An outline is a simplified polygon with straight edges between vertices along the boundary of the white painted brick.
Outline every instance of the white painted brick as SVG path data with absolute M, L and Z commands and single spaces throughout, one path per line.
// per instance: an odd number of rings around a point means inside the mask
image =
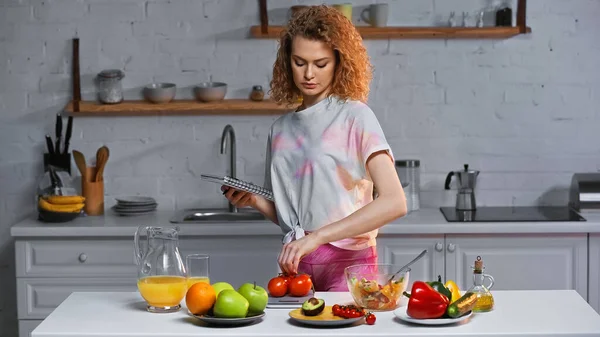
M 10 23 L 18 23 L 32 21 L 33 17 L 32 6 L 3 6 L 0 12 L 0 20 L 3 24 Z
M 208 208 L 213 209 L 221 209 L 225 210 L 228 208 L 227 201 L 221 194 L 216 191 L 209 193 L 205 190 L 196 194 L 188 195 L 177 195 L 175 199 L 175 209 L 179 210 L 186 209 L 196 209 L 200 208 L 204 209 Z
M 371 91 L 370 97 L 369 101 L 374 103 L 377 102 L 386 102 L 386 106 L 390 108 L 391 111 L 396 111 L 397 106 L 398 108 L 402 104 L 410 104 L 413 100 L 413 90 L 411 86 L 407 85 L 400 85 L 391 90 L 379 90 L 379 89 Z
M 535 90 L 537 86 L 525 84 L 523 85 L 515 85 L 507 86 L 505 90 L 505 102 L 511 103 L 533 104 L 534 94 Z
M 413 89 L 413 104 L 421 105 L 442 104 L 444 103 L 445 99 L 444 89 L 440 87 L 430 86 L 414 86 Z
M 504 91 L 501 86 L 488 84 L 489 85 L 483 85 L 470 87 L 458 86 L 450 86 L 446 88 L 446 104 L 452 105 L 456 104 L 458 105 L 487 106 L 494 107 L 504 101 Z
M 27 94 L 22 92 L 18 93 L 4 94 L 0 93 L 0 119 L 5 120 L 22 116 L 27 109 Z
M 430 51 L 418 54 L 412 54 L 407 56 L 408 61 L 401 64 L 410 68 L 420 68 L 429 70 L 429 71 L 442 69 L 462 67 L 466 66 L 465 55 L 463 52 L 447 51 L 441 53 L 434 51 Z
M 125 38 L 133 35 L 133 24 L 129 22 L 108 22 L 104 23 L 92 23 L 84 25 L 78 25 L 75 32 L 80 39 L 80 49 L 83 49 L 84 44 L 90 44 L 90 40 L 95 41 L 104 38 Z
M 420 26 L 430 25 L 433 24 L 433 19 L 434 9 L 432 0 L 414 1 L 406 1 L 394 0 L 389 2 L 389 12 L 388 25 Z
M 434 71 L 436 84 L 446 87 L 455 86 L 466 86 L 470 87 L 485 83 L 490 83 L 490 71 L 496 70 L 478 67 L 473 67 L 467 66 L 465 67 L 461 67 L 441 69 Z
M 214 54 L 214 46 L 202 44 L 195 43 L 193 39 L 185 39 L 177 37 L 172 37 L 174 38 L 157 39 L 157 52 L 168 54 L 173 53 L 181 57 L 206 57 Z
M 226 17 L 231 18 L 233 22 L 229 23 L 235 27 L 243 27 L 257 22 L 259 18 L 257 16 L 258 11 L 256 2 L 250 1 L 238 1 L 224 2 L 216 0 L 208 0 L 204 2 L 203 14 L 205 18 L 221 25 L 226 22 L 221 18 Z
M 157 195 L 158 187 L 158 181 L 150 179 L 146 177 L 116 177 L 114 178 L 105 179 L 105 190 L 107 194 L 118 195 L 142 195 L 153 196 Z
M 71 92 L 71 87 L 72 79 L 70 74 L 48 74 L 41 77 L 40 82 L 40 92 L 45 93 L 67 92 Z
M 90 20 L 95 23 L 104 26 L 108 26 L 115 22 L 130 22 L 143 20 L 145 9 L 144 3 L 139 1 L 114 1 L 110 1 L 99 3 L 90 3 Z
M 159 37 L 163 38 L 171 36 L 180 38 L 185 37 L 192 37 L 194 32 L 190 32 L 188 29 L 188 25 L 181 21 L 164 20 L 164 17 L 163 20 L 147 20 L 139 22 L 132 22 L 133 35 L 143 37 Z
M 434 72 L 420 69 L 400 69 L 394 72 L 386 73 L 381 74 L 380 88 L 394 88 L 398 86 L 407 84 L 412 85 L 425 85 L 434 83 Z
M 63 23 L 80 22 L 86 19 L 88 12 L 88 4 L 73 0 L 64 0 L 57 2 L 42 2 L 34 6 L 34 18 L 44 23 Z
M 490 104 L 489 106 L 475 107 L 456 105 L 440 106 L 441 113 L 437 117 L 438 123 L 447 127 L 453 127 L 461 130 L 457 133 L 466 137 L 484 137 L 495 138 L 518 137 L 520 131 L 519 126 L 514 120 L 503 115 L 504 109 L 499 112 L 494 110 L 494 105 Z M 516 116 L 519 112 L 515 110 L 514 115 Z M 511 113 L 513 110 L 508 109 Z
M 116 62 L 122 61 L 126 65 L 132 63 L 139 66 L 145 64 L 148 56 L 154 54 L 155 50 L 155 40 L 152 38 L 146 38 L 138 37 L 134 38 L 130 37 L 113 37 L 104 38 L 102 41 L 102 46 L 101 51 L 104 56 Z
M 363 44 L 364 44 L 368 54 L 371 59 L 381 55 L 388 55 L 389 53 L 389 40 L 363 40 Z
M 158 178 L 159 188 L 159 195 L 197 195 L 208 194 L 216 192 L 216 184 L 209 182 L 203 181 L 198 177 L 191 178 L 187 177 L 178 177 L 166 178 Z
M 179 20 L 192 20 L 203 17 L 203 2 L 192 0 L 177 0 L 179 1 L 157 2 L 148 2 L 146 8 L 148 20 L 163 20 L 166 18 L 176 18 Z
M 209 71 L 209 57 L 181 57 L 181 71 L 189 71 L 193 72 L 200 71 Z
M 397 39 L 399 40 L 392 39 L 389 46 L 390 54 L 394 54 L 398 53 L 403 54 L 419 54 L 424 52 L 428 52 L 432 51 L 437 52 L 444 49 L 445 45 L 444 40 L 439 40 L 435 39 L 429 40 L 419 40 L 417 39 L 413 40 Z
M 561 14 L 582 15 L 592 15 L 600 13 L 600 4 L 595 0 L 563 0 L 565 1 L 549 2 L 542 1 L 539 3 L 544 5 L 544 8 L 547 13 Z
M 508 68 L 497 68 L 489 69 L 489 75 L 492 83 L 507 84 L 542 84 L 548 82 L 553 75 L 544 68 L 535 68 L 513 67 Z
M 38 159 L 39 154 L 35 152 L 39 149 L 31 147 L 31 144 L 21 143 L 8 143 L 3 145 L 0 149 L 0 162 L 9 163 L 17 161 L 21 158 L 21 160 L 27 159 L 29 160 Z

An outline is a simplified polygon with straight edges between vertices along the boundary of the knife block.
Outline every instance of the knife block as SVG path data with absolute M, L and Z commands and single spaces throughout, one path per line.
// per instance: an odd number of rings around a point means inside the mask
M 104 214 L 104 180 L 96 181 L 91 181 L 96 174 L 96 167 L 87 167 L 85 177 L 82 177 L 82 194 L 85 199 L 85 205 L 84 210 L 86 214 L 91 216 L 100 215 Z
M 67 154 L 60 153 L 58 154 L 44 153 L 43 160 L 44 172 L 48 171 L 48 166 L 52 165 L 62 170 L 68 172 L 71 176 L 71 153 L 65 153 Z

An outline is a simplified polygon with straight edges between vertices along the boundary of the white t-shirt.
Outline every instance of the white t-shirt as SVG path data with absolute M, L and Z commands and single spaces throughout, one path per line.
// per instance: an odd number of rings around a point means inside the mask
M 393 154 L 379 123 L 372 110 L 365 104 L 359 101 L 343 101 L 331 96 L 304 110 L 290 113 L 277 119 L 273 124 L 268 138 L 265 186 L 273 190 L 274 200 L 279 224 L 285 234 L 299 226 L 305 231 L 313 231 L 323 226 L 344 218 L 369 203 L 373 200 L 373 184 L 367 173 L 366 162 L 372 153 L 386 149 L 393 163 Z M 330 243 L 340 248 L 355 250 L 363 249 L 375 245 L 377 229 L 359 236 Z

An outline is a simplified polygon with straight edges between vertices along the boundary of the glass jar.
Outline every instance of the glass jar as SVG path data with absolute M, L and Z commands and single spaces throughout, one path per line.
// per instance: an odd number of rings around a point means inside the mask
M 99 101 L 105 104 L 115 104 L 119 103 L 123 101 L 123 95 L 121 79 L 124 78 L 124 73 L 120 70 L 116 69 L 102 70 L 97 76 L 98 93 L 98 97 Z
M 420 160 L 396 160 L 395 164 L 398 176 L 404 190 L 407 202 L 407 212 L 411 212 L 420 208 Z
M 264 98 L 264 92 L 262 86 L 258 85 L 256 85 L 252 87 L 251 96 L 250 94 L 250 99 L 254 101 L 262 101 Z

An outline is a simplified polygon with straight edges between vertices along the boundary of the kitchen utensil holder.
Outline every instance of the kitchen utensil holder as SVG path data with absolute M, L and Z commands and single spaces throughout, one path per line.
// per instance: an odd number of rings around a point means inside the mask
M 71 176 L 71 153 L 65 153 L 67 154 L 61 153 L 55 154 L 49 153 L 44 153 L 43 160 L 44 172 L 48 172 L 48 166 L 51 165 L 62 170 L 68 172 Z
M 91 216 L 100 215 L 104 215 L 104 182 L 103 180 L 95 182 L 91 181 L 96 174 L 96 167 L 87 167 L 86 172 L 86 177 L 82 177 L 82 194 L 85 199 L 85 205 L 84 210 L 86 214 Z

